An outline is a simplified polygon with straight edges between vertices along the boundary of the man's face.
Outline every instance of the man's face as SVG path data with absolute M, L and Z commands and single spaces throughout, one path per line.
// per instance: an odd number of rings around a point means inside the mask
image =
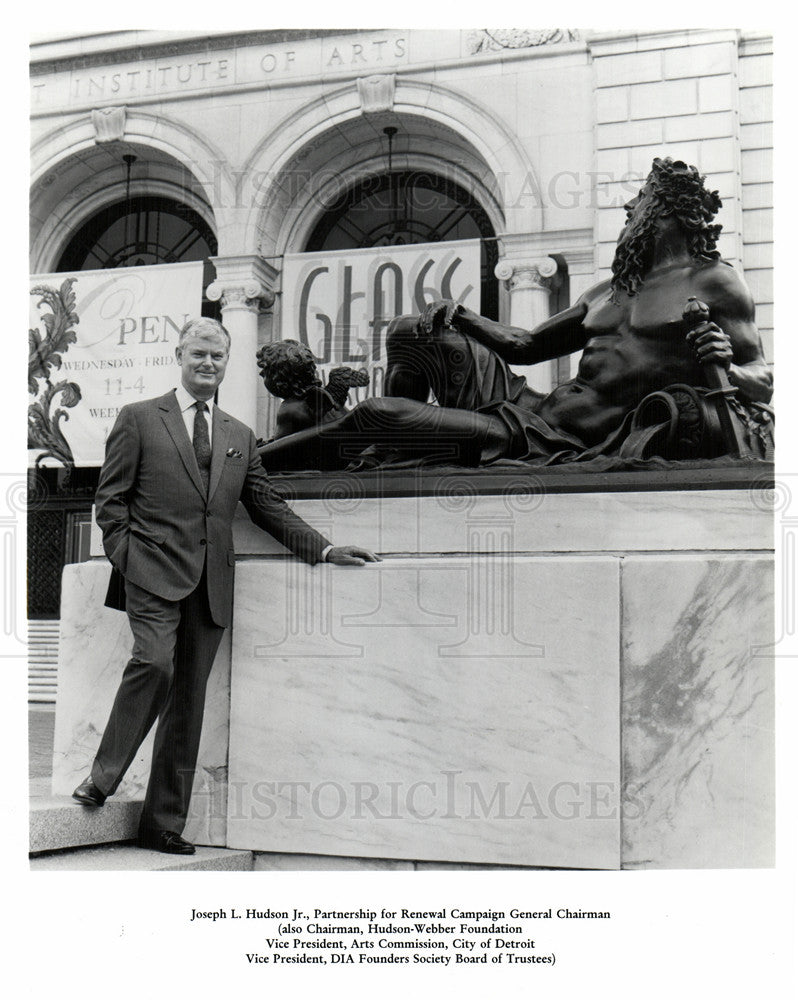
M 224 337 L 217 333 L 204 333 L 186 339 L 176 349 L 176 358 L 181 367 L 181 381 L 186 390 L 196 398 L 204 401 L 212 398 L 217 388 L 223 380 L 228 360 L 228 349 Z

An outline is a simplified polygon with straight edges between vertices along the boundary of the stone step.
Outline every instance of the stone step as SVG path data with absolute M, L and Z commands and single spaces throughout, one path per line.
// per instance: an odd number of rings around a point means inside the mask
M 214 847 L 197 847 L 195 854 L 189 856 L 169 855 L 124 844 L 115 844 L 37 855 L 30 858 L 30 871 L 253 871 L 253 852 Z
M 28 664 L 28 698 L 29 702 L 54 703 L 57 695 L 57 673 L 60 624 L 58 620 L 28 620 L 28 647 L 29 651 Z
M 83 807 L 69 797 L 49 796 L 31 799 L 29 816 L 30 852 L 55 851 L 73 848 L 127 841 L 135 838 L 142 804 L 141 800 L 109 799 L 102 808 Z
M 28 631 L 30 635 L 46 637 L 58 637 L 60 624 L 59 620 L 28 620 Z

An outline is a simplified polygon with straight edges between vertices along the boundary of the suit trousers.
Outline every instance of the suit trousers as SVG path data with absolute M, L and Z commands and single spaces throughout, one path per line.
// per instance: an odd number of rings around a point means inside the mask
M 125 587 L 128 617 L 134 640 L 132 654 L 124 672 L 91 772 L 92 779 L 103 794 L 113 794 L 157 717 L 158 723 L 155 735 L 150 775 L 139 827 L 140 836 L 157 829 L 181 833 L 186 823 L 199 747 L 207 681 L 224 629 L 212 621 L 208 600 L 205 569 L 195 590 L 180 601 L 168 601 L 126 580 Z

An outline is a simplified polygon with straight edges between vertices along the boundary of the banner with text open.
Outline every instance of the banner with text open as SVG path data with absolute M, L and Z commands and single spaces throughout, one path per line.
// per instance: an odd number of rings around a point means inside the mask
M 470 240 L 285 255 L 284 259 L 281 336 L 307 345 L 314 354 L 324 384 L 332 367 L 345 366 L 369 371 L 370 385 L 351 390 L 350 402 L 383 395 L 386 356 L 385 343 L 387 326 L 395 316 L 420 313 L 428 303 L 445 297 L 480 312 L 480 240 Z
M 180 382 L 175 353 L 180 328 L 189 319 L 201 314 L 203 265 L 200 261 L 183 263 L 32 276 L 30 280 L 28 445 L 30 462 L 47 466 L 95 466 L 103 463 L 105 441 L 122 405 L 161 395 Z

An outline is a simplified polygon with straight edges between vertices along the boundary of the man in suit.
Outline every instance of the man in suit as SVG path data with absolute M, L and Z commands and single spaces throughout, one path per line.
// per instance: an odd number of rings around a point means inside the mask
M 115 791 L 153 723 L 158 719 L 149 781 L 139 827 L 139 844 L 168 853 L 193 854 L 194 847 L 180 836 L 185 825 L 199 745 L 207 679 L 224 630 L 231 622 L 235 557 L 231 524 L 240 499 L 253 521 L 310 564 L 325 560 L 342 565 L 361 565 L 378 559 L 371 551 L 352 546 L 336 547 L 297 516 L 270 486 L 259 459 L 252 430 L 214 405 L 213 398 L 224 376 L 230 350 L 230 335 L 218 321 L 202 318 L 184 325 L 175 354 L 181 370 L 181 385 L 164 396 L 123 407 L 108 438 L 96 498 L 96 517 L 114 574 L 107 604 L 123 606 L 113 598 L 114 583 L 120 584 L 135 643 L 89 776 L 72 795 L 82 805 L 98 807 Z

